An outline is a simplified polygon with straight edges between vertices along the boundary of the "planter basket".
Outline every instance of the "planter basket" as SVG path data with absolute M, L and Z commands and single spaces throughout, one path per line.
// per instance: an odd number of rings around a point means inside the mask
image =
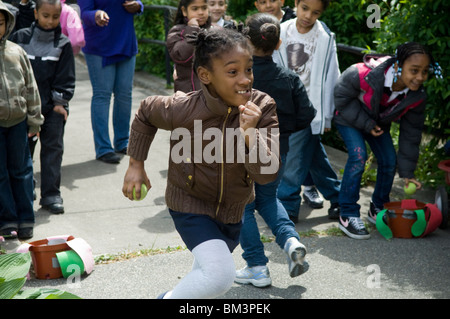
M 35 241 L 30 243 L 31 247 L 28 249 L 30 250 L 36 278 L 41 279 L 52 279 L 59 278 L 63 276 L 59 262 L 56 254 L 60 252 L 71 250 L 70 246 L 65 242 L 53 244 L 51 240 L 46 239 Z M 71 236 L 66 240 L 69 241 L 75 238 Z
M 67 235 L 58 236 L 23 244 L 17 249 L 17 252 L 24 253 L 29 251 L 31 255 L 36 278 L 41 279 L 54 279 L 62 277 L 67 278 L 71 275 L 80 275 L 84 273 L 90 274 L 94 266 L 94 259 L 92 253 L 92 248 L 82 239 Z

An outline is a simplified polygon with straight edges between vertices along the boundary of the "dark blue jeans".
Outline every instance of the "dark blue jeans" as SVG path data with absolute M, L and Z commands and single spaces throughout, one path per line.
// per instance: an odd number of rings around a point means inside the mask
M 345 168 L 340 190 L 339 203 L 341 208 L 340 215 L 344 217 L 360 217 L 360 207 L 357 203 L 359 199 L 360 185 L 365 166 L 368 156 L 366 145 L 366 140 L 377 160 L 377 177 L 375 188 L 372 197 L 372 201 L 377 208 L 383 208 L 384 204 L 390 201 L 389 197 L 396 171 L 396 153 L 391 136 L 389 131 L 385 132 L 380 136 L 376 137 L 354 128 L 337 124 L 336 126 L 343 139 L 348 151 L 348 159 Z
M 33 206 L 33 171 L 32 162 L 29 149 L 27 133 L 28 129 L 26 120 L 12 127 L 0 127 L 0 229 L 32 227 L 35 221 Z
M 309 174 L 312 178 L 314 184 L 325 199 L 329 201 L 333 204 L 338 202 L 340 182 L 330 163 L 325 150 L 322 144 L 320 135 L 313 135 L 310 127 L 301 130 L 290 135 L 289 142 L 289 150 L 287 154 L 285 169 L 278 188 L 278 197 L 282 203 L 289 215 L 298 217 L 301 203 L 300 191 L 301 193 L 301 185 L 306 181 Z
M 240 242 L 241 246 L 244 251 L 242 256 L 249 267 L 267 265 L 268 259 L 264 253 L 264 246 L 260 238 L 260 234 L 255 217 L 255 210 L 257 210 L 276 237 L 277 244 L 283 249 L 286 242 L 290 237 L 294 237 L 300 239 L 294 224 L 290 219 L 283 205 L 277 197 L 277 190 L 283 172 L 286 154 L 281 154 L 281 166 L 276 180 L 267 184 L 263 185 L 255 183 L 255 200 L 251 203 L 246 205 L 240 237 Z

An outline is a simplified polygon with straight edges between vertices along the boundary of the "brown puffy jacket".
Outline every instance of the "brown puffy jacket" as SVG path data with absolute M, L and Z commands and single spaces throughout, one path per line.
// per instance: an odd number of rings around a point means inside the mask
M 187 35 L 192 34 L 202 29 L 197 26 L 189 26 L 185 24 L 179 24 L 174 26 L 169 30 L 166 42 L 168 51 L 171 58 L 175 65 L 174 80 L 174 92 L 181 91 L 186 93 L 200 89 L 200 81 L 192 68 L 193 64 L 194 50 L 194 45 L 187 43 Z
M 254 200 L 254 182 L 265 184 L 276 179 L 279 166 L 279 133 L 275 101 L 268 95 L 253 88 L 251 101 L 261 108 L 262 114 L 256 129 L 257 142 L 251 149 L 247 149 L 239 129 L 239 112 L 237 107 L 229 107 L 220 99 L 212 97 L 202 84 L 202 90 L 186 93 L 178 92 L 171 96 L 152 96 L 143 100 L 132 124 L 128 150 L 128 154 L 135 159 L 142 161 L 146 160 L 150 145 L 158 128 L 172 131 L 170 145 L 170 154 L 166 193 L 166 205 L 173 210 L 187 213 L 206 214 L 223 223 L 238 223 L 242 218 L 245 206 Z

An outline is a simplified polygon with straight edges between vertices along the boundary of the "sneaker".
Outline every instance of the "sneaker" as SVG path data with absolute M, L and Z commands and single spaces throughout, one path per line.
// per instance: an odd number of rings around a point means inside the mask
M 272 282 L 271 281 L 270 274 L 267 266 L 262 266 L 250 267 L 246 266 L 246 267 L 240 270 L 236 271 L 236 275 L 235 280 L 236 283 L 245 284 L 251 284 L 255 286 L 260 288 L 270 286 Z
M 303 191 L 303 198 L 308 205 L 312 208 L 316 209 L 317 208 L 322 208 L 323 206 L 323 200 L 321 196 L 319 194 L 317 190 L 314 186 L 311 187 L 307 189 L 306 186 Z
M 340 208 L 339 203 L 333 203 L 330 206 L 329 210 L 328 208 L 328 218 L 331 219 L 339 219 L 340 213 Z
M 306 247 L 297 240 L 299 239 L 292 237 L 287 240 L 285 244 L 284 249 L 287 255 L 288 264 L 289 268 L 289 273 L 291 277 L 295 277 L 300 275 L 306 272 L 309 268 L 309 264 L 305 260 L 306 251 Z
M 369 239 L 370 235 L 367 231 L 360 217 L 342 217 L 342 215 L 339 219 L 339 228 L 348 236 L 355 239 Z
M 372 224 L 376 224 L 376 219 L 377 215 L 382 209 L 377 208 L 373 203 L 374 202 L 370 202 L 370 205 L 368 213 L 368 221 L 372 223 Z

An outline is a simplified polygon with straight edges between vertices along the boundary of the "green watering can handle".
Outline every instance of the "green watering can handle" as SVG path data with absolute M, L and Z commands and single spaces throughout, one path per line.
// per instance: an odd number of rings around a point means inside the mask
M 415 210 L 415 212 L 417 216 L 417 220 L 412 226 L 411 231 L 414 237 L 418 237 L 422 235 L 424 232 L 426 228 L 427 224 L 425 217 L 425 212 L 422 208 L 421 210 Z
M 387 239 L 391 239 L 393 236 L 391 229 L 388 226 L 384 221 L 383 218 L 387 211 L 387 209 L 383 209 L 385 210 L 381 210 L 377 215 L 376 220 L 376 227 L 379 232 L 383 237 Z

